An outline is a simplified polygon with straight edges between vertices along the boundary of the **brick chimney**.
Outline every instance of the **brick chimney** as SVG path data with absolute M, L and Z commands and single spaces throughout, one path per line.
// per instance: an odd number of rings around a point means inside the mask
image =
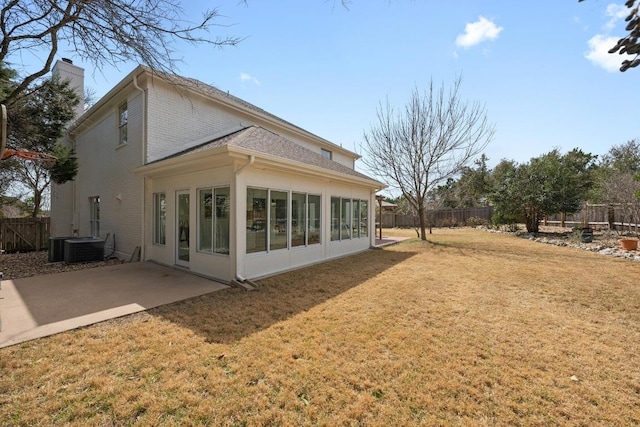
M 84 69 L 73 64 L 72 60 L 63 57 L 62 60 L 57 60 L 52 69 L 52 75 L 59 77 L 62 81 L 67 80 L 70 82 L 70 86 L 75 90 L 80 99 L 79 103 L 76 107 L 76 113 L 75 118 L 80 117 L 84 111 Z

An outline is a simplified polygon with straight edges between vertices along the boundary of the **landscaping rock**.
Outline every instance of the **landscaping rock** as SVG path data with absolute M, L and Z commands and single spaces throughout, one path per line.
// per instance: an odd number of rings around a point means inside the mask
M 494 232 L 513 234 L 519 237 L 546 244 L 550 244 L 561 247 L 571 247 L 583 250 L 595 252 L 602 255 L 628 259 L 634 261 L 640 262 L 640 251 L 629 251 L 622 249 L 618 239 L 623 237 L 607 230 L 593 233 L 593 240 L 589 243 L 582 242 L 579 236 L 571 228 L 551 227 L 546 227 L 540 226 L 540 232 L 536 235 L 531 233 L 520 231 L 513 232 L 504 230 L 486 229 L 487 231 Z

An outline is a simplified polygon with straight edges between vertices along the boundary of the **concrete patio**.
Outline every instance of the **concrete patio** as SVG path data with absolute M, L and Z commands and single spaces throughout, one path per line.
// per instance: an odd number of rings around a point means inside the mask
M 87 269 L 70 272 L 37 276 L 12 280 L 2 280 L 0 293 L 0 348 L 126 315 L 227 288 L 224 284 L 175 269 L 148 262 L 139 262 Z

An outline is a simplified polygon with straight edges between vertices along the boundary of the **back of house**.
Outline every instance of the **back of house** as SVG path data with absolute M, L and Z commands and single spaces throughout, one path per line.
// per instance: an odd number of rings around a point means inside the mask
M 79 163 L 76 179 L 52 190 L 52 236 L 91 236 L 106 239 L 106 252 L 125 259 L 135 257 L 181 268 L 223 281 L 239 278 L 256 278 L 368 249 L 374 243 L 373 216 L 375 194 L 383 185 L 355 170 L 356 154 L 304 130 L 232 95 L 193 79 L 163 75 L 140 65 L 75 121 L 68 131 L 67 141 L 75 147 Z M 76 86 L 83 70 L 66 61 L 59 61 L 53 71 L 63 78 L 73 78 Z

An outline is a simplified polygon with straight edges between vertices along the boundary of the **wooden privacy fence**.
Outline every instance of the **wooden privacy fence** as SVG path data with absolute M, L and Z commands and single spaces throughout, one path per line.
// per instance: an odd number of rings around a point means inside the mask
M 565 215 L 559 214 L 551 215 L 547 217 L 542 221 L 541 225 L 553 225 L 558 226 L 563 224 L 567 227 L 571 227 L 587 225 L 597 228 L 606 228 L 619 230 L 635 228 L 636 223 L 640 220 L 629 213 L 634 210 L 627 206 L 623 206 L 619 204 L 586 204 L 580 212 Z
M 449 209 L 431 210 L 427 212 L 427 224 L 431 223 L 434 227 L 450 227 L 470 225 L 478 225 L 476 221 L 486 221 L 487 225 L 491 223 L 491 218 L 493 214 L 493 206 L 462 209 Z M 382 217 L 382 224 L 383 228 L 399 227 L 399 228 L 414 227 L 419 227 L 419 222 L 418 217 L 413 215 L 398 214 L 389 212 L 383 212 Z M 379 222 L 379 218 L 376 218 L 376 222 Z
M 0 219 L 0 250 L 7 252 L 20 252 L 37 251 L 47 249 L 49 245 L 50 229 L 50 218 L 4 218 Z

